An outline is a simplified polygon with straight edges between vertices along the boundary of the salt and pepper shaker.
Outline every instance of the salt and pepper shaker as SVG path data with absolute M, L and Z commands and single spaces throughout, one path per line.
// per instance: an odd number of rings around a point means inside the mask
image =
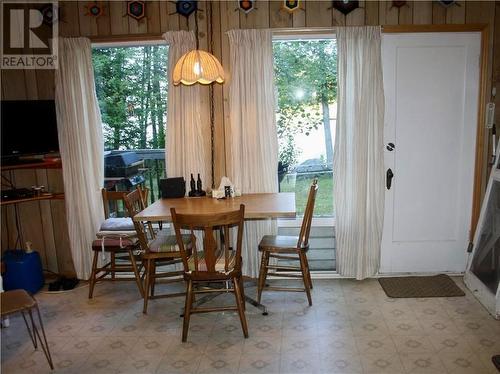
M 36 197 L 40 197 L 45 191 L 45 186 L 41 185 L 42 186 L 32 186 L 31 188 L 34 196 Z

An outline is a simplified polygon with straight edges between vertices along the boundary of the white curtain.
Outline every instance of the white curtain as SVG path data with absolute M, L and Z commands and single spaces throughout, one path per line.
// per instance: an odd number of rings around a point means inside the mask
M 336 214 L 337 270 L 341 275 L 362 279 L 374 275 L 379 269 L 384 206 L 384 174 L 383 151 L 384 102 L 381 56 L 381 27 L 347 27 L 337 29 L 338 59 L 338 109 L 334 161 L 334 193 Z
M 74 266 L 79 279 L 88 279 L 91 273 L 91 259 L 92 255 L 91 244 L 104 218 L 101 191 L 104 176 L 103 143 L 101 117 L 95 90 L 93 69 L 91 56 L 92 52 L 90 40 L 86 38 L 61 38 L 59 48 L 59 67 L 55 72 L 55 92 L 60 152 L 62 160 L 66 210 L 69 238 Z
M 233 30 L 228 32 L 230 47 L 230 71 L 229 94 L 230 127 L 229 176 L 233 183 L 245 193 L 278 192 L 277 170 L 278 160 L 278 144 L 275 117 L 275 104 L 272 41 L 272 35 L 270 30 Z M 258 277 L 259 263 L 258 243 L 263 235 L 277 233 L 277 227 L 275 219 L 245 222 L 243 254 L 243 274 L 253 277 Z
M 182 85 L 174 86 L 171 77 L 175 64 L 182 55 L 196 47 L 195 36 L 193 32 L 181 31 L 171 31 L 163 35 L 169 46 L 169 55 L 168 59 L 169 69 L 168 103 L 166 141 L 166 168 L 168 177 L 184 177 L 187 183 L 187 189 L 189 189 L 190 174 L 193 173 L 195 178 L 199 172 L 205 189 L 212 185 L 211 176 L 210 131 L 208 119 L 206 100 L 206 87 L 202 87 L 198 84 L 187 86 Z

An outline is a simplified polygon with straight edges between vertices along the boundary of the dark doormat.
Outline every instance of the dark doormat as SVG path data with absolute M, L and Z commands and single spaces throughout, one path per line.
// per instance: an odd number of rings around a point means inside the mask
M 434 276 L 419 276 L 397 277 L 379 278 L 379 282 L 387 295 L 388 296 L 394 298 L 416 298 L 439 297 L 450 297 L 465 296 L 465 294 L 448 275 L 442 274 Z

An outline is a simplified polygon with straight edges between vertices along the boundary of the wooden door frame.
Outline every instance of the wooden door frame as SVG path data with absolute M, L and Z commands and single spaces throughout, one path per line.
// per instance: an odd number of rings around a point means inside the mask
M 390 25 L 382 26 L 382 33 L 417 33 L 456 32 L 481 32 L 481 45 L 478 106 L 475 153 L 474 176 L 471 219 L 469 235 L 469 241 L 472 243 L 478 222 L 481 208 L 482 195 L 485 188 L 485 182 L 483 176 L 487 169 L 484 164 L 485 140 L 485 131 L 484 129 L 488 79 L 487 75 L 488 69 L 489 47 L 489 26 L 486 24 L 456 24 L 452 25 Z

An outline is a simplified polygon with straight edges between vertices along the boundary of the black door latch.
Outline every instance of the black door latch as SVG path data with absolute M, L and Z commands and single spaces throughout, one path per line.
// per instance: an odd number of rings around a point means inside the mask
M 394 175 L 391 169 L 389 168 L 386 173 L 386 186 L 389 191 L 390 187 L 391 189 L 392 179 L 394 176 Z

